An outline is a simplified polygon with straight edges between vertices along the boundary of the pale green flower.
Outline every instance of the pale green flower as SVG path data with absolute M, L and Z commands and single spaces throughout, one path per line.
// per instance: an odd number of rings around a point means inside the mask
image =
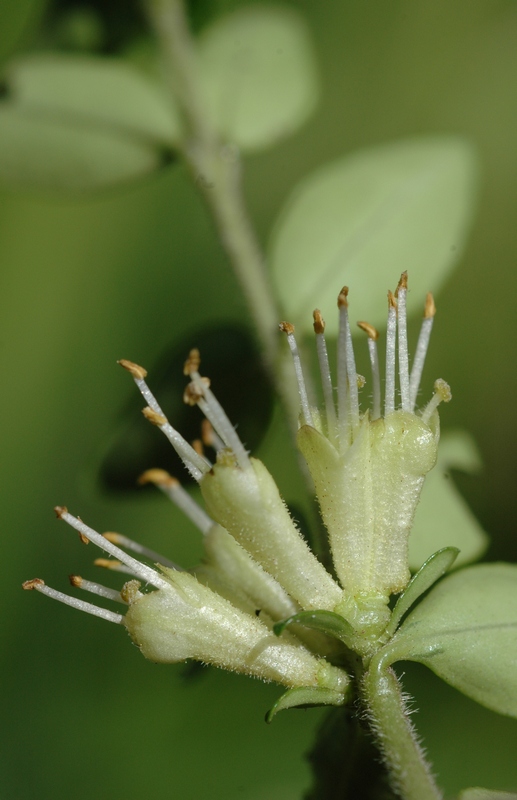
M 368 334 L 373 380 L 372 409 L 361 413 L 358 393 L 365 380 L 357 375 L 348 316 L 347 289 L 339 294 L 340 326 L 338 344 L 337 400 L 335 404 L 321 314 L 315 311 L 315 328 L 323 388 L 325 414 L 309 403 L 293 327 L 282 322 L 294 359 L 301 400 L 298 444 L 312 475 L 323 519 L 328 531 L 336 578 L 327 571 L 308 546 L 287 510 L 273 479 L 262 462 L 250 457 L 199 369 L 199 353 L 193 349 L 184 368 L 190 380 L 183 399 L 199 406 L 209 423 L 204 439 L 216 454 L 215 463 L 189 445 L 170 424 L 147 384 L 145 369 L 127 360 L 119 363 L 130 372 L 147 404 L 143 414 L 163 431 L 202 490 L 206 510 L 200 507 L 175 479 L 162 470 L 149 470 L 140 481 L 155 483 L 195 523 L 204 536 L 205 561 L 190 574 L 163 557 L 119 534 L 99 534 L 63 507 L 56 508 L 56 515 L 116 559 L 96 562 L 132 575 L 119 592 L 73 575 L 73 585 L 128 606 L 125 616 L 60 593 L 36 579 L 24 585 L 125 627 L 146 657 L 156 662 L 174 662 L 193 659 L 295 688 L 306 687 L 326 695 L 324 702 L 342 703 L 350 680 L 342 668 L 341 645 L 321 633 L 298 626 L 277 636 L 272 629 L 275 623 L 305 611 L 338 612 L 350 625 L 357 652 L 368 652 L 357 641 L 374 642 L 382 635 L 389 618 L 389 594 L 403 590 L 409 579 L 407 550 L 410 528 L 424 478 L 434 464 L 439 434 L 437 403 L 451 398 L 446 383 L 437 380 L 435 395 L 421 413 L 414 410 L 434 314 L 432 296 L 428 296 L 424 320 L 411 374 L 408 367 L 404 275 L 394 296 L 389 294 L 384 417 L 381 413 L 380 375 L 376 343 L 379 334 L 365 322 L 359 324 Z M 400 408 L 395 405 L 395 369 L 397 340 Z M 154 568 L 126 553 L 128 549 L 157 564 Z

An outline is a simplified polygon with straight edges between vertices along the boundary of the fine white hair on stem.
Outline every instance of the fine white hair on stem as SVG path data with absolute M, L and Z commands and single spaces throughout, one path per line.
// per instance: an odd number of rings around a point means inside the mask
M 196 452 L 181 435 L 169 422 L 148 386 L 145 380 L 147 373 L 144 368 L 123 358 L 117 362 L 131 374 L 138 388 L 148 405 L 144 412 L 145 417 L 162 430 L 194 479 L 198 482 L 211 468 L 210 463 Z
M 336 435 L 336 411 L 334 401 L 334 396 L 326 341 L 324 333 L 325 327 L 325 323 L 319 310 L 315 309 L 313 313 L 314 324 L 313 324 L 316 340 L 317 353 L 322 385 L 326 416 L 329 435 L 333 440 Z
M 124 535 L 114 532 L 105 532 L 103 537 L 114 544 L 136 553 L 154 562 L 166 567 L 180 571 L 183 569 L 180 566 L 153 550 L 135 541 Z
M 407 272 L 403 272 L 401 276 L 396 292 L 398 309 L 398 346 L 399 368 L 399 378 L 401 398 L 401 406 L 403 411 L 411 411 L 409 376 L 409 360 L 407 330 L 407 313 L 406 309 L 407 293 Z
M 385 417 L 394 412 L 395 408 L 395 378 L 396 344 L 397 310 L 395 297 L 390 290 L 388 293 L 388 314 L 386 340 L 386 367 L 385 390 Z
M 190 520 L 204 535 L 213 527 L 214 522 L 204 510 L 181 485 L 181 483 L 164 470 L 158 469 L 151 469 L 143 473 L 137 481 L 141 484 L 152 483 L 164 493 Z
M 58 518 L 63 520 L 87 539 L 112 556 L 130 568 L 133 573 L 143 580 L 158 588 L 168 588 L 169 584 L 153 569 L 143 564 L 126 553 L 118 547 L 107 540 L 102 535 L 91 528 L 78 518 L 71 515 L 65 507 L 56 506 L 55 511 Z
M 286 334 L 293 361 L 300 399 L 301 411 L 304 424 L 310 426 L 314 425 L 309 403 L 307 391 L 303 374 L 300 356 L 296 340 L 294 334 L 294 326 L 288 322 L 282 322 L 279 326 L 280 330 Z
M 372 412 L 371 419 L 373 420 L 378 419 L 381 415 L 381 392 L 380 373 L 377 342 L 379 335 L 378 330 L 368 323 L 359 321 L 358 326 L 368 335 L 368 347 L 372 374 L 373 390 Z
M 110 588 L 98 583 L 87 580 L 78 575 L 70 575 L 69 578 L 70 584 L 75 587 L 112 601 L 120 603 L 125 603 L 120 594 L 120 591 Z
M 235 429 L 218 400 L 210 388 L 210 383 L 208 379 L 202 378 L 198 370 L 200 362 L 199 350 L 193 349 L 185 363 L 184 372 L 191 378 L 193 391 L 185 391 L 184 400 L 190 404 L 197 404 L 202 412 L 211 424 L 213 428 L 225 445 L 233 451 L 239 465 L 243 470 L 249 468 L 250 464 L 248 454 Z
M 413 411 L 415 407 L 430 339 L 436 310 L 433 295 L 428 293 L 426 299 L 423 319 L 420 331 L 413 363 L 410 376 L 410 398 L 411 410 Z
M 121 624 L 124 618 L 123 615 L 119 614 L 65 594 L 46 585 L 43 580 L 39 579 L 24 582 L 23 588 L 27 590 L 35 590 L 51 598 L 71 607 L 76 609 L 117 624 Z

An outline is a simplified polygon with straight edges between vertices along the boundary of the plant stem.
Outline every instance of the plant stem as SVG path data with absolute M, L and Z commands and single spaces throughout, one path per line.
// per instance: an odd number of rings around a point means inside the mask
M 198 64 L 195 49 L 188 26 L 183 0 L 146 0 L 149 16 L 162 50 L 174 99 L 180 107 L 185 127 L 183 142 L 183 156 L 209 208 L 219 235 L 241 287 L 261 346 L 265 364 L 281 397 L 286 405 L 291 420 L 298 421 L 298 398 L 294 380 L 286 376 L 279 350 L 278 324 L 281 318 L 265 267 L 265 261 L 246 212 L 241 189 L 240 162 L 237 148 L 222 141 L 206 113 L 198 76 Z
M 442 800 L 442 794 L 436 785 L 416 736 L 402 693 L 400 684 L 392 668 L 383 668 L 381 659 L 374 659 L 362 682 L 362 693 L 371 728 L 375 736 L 389 772 L 393 789 L 405 800 Z

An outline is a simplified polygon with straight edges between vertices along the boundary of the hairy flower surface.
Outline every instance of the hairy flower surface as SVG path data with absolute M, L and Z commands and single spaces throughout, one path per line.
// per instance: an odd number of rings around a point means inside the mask
M 420 412 L 414 411 L 435 311 L 432 295 L 427 297 L 424 318 L 411 373 L 409 369 L 405 305 L 408 279 L 403 274 L 395 294 L 389 293 L 384 412 L 381 416 L 381 385 L 376 330 L 366 323 L 358 323 L 367 334 L 372 371 L 372 408 L 361 412 L 358 394 L 365 380 L 357 374 L 348 315 L 348 288 L 341 291 L 338 302 L 340 322 L 337 352 L 337 393 L 333 388 L 321 313 L 313 313 L 324 400 L 324 414 L 309 402 L 293 326 L 282 322 L 293 357 L 301 403 L 298 445 L 310 469 L 324 524 L 328 531 L 336 579 L 316 558 L 294 523 L 271 475 L 260 461 L 250 457 L 212 391 L 209 380 L 199 374 L 199 351 L 192 350 L 184 366 L 189 380 L 183 399 L 199 407 L 207 419 L 203 427 L 203 444 L 216 452 L 213 464 L 202 449 L 190 446 L 169 422 L 147 384 L 145 370 L 131 361 L 118 362 L 131 374 L 147 404 L 142 413 L 165 434 L 200 487 L 206 511 L 165 470 L 148 470 L 139 482 L 156 484 L 194 523 L 204 536 L 205 561 L 188 573 L 169 560 L 118 533 L 99 534 L 63 507 L 56 507 L 57 516 L 114 558 L 97 560 L 97 564 L 127 573 L 132 577 L 119 592 L 72 575 L 72 585 L 127 606 L 125 615 L 64 595 L 37 578 L 23 585 L 125 627 L 146 658 L 162 663 L 193 659 L 282 684 L 291 689 L 307 688 L 325 697 L 324 702 L 343 703 L 349 683 L 339 643 L 319 631 L 296 625 L 281 631 L 275 624 L 304 612 L 339 613 L 355 636 L 380 637 L 389 620 L 388 596 L 404 589 L 409 579 L 407 552 L 410 529 L 424 478 L 435 462 L 439 431 L 437 405 L 451 396 L 447 383 L 436 381 L 434 398 Z M 400 406 L 395 407 L 397 350 Z M 314 696 L 303 694 L 303 703 Z

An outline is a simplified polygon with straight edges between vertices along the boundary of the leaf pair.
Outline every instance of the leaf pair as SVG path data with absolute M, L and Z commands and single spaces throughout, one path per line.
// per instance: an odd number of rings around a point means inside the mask
M 81 190 L 108 186 L 153 173 L 171 156 L 183 137 L 180 114 L 164 84 L 142 74 L 128 62 L 110 58 L 45 54 L 23 58 L 11 64 L 5 77 L 7 96 L 0 104 L 0 179 L 25 188 Z M 199 86 L 207 117 L 223 140 L 246 150 L 260 149 L 289 134 L 302 124 L 313 109 L 317 98 L 317 81 L 313 55 L 306 27 L 295 13 L 285 9 L 249 7 L 223 18 L 205 30 L 198 41 Z

